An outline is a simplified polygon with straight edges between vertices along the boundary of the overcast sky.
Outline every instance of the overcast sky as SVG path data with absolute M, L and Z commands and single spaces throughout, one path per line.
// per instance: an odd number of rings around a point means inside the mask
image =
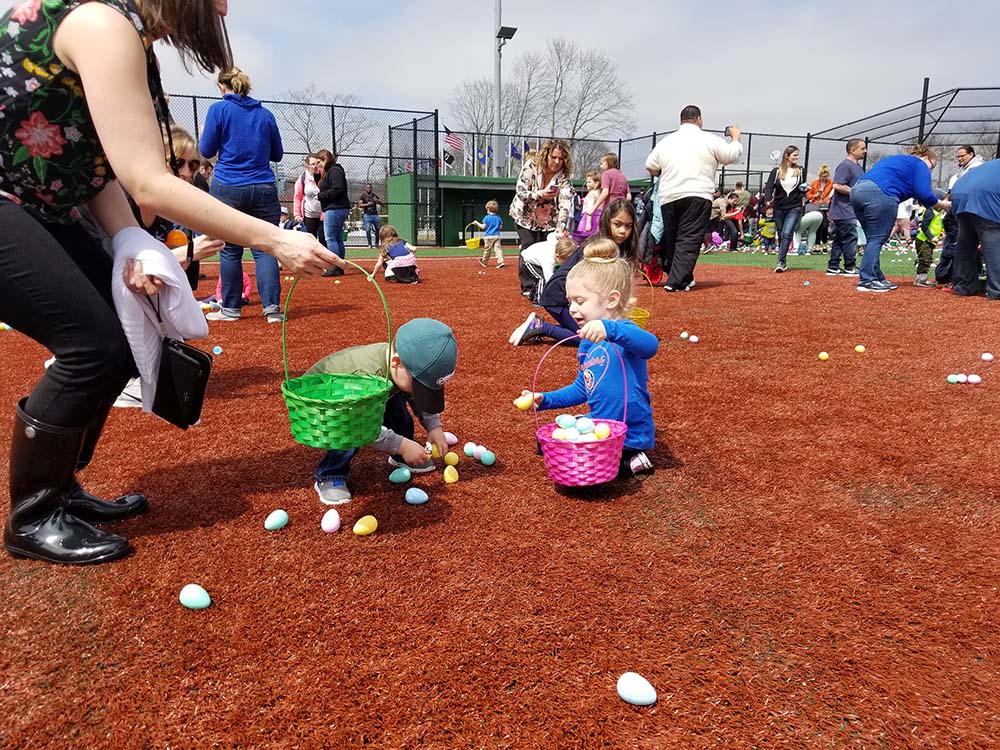
M 614 61 L 634 94 L 638 134 L 673 129 L 681 106 L 691 102 L 702 106 L 707 127 L 720 128 L 733 121 L 746 130 L 791 133 L 815 132 L 920 98 L 923 76 L 931 76 L 931 93 L 959 86 L 1000 86 L 1000 48 L 991 37 L 1000 13 L 996 0 L 953 2 L 931 9 L 911 1 L 766 0 L 724 3 L 631 0 L 625 3 L 503 0 L 503 24 L 519 28 L 504 52 L 508 63 L 521 51 L 542 49 L 548 37 L 563 36 L 605 53 Z M 426 0 L 343 2 L 336 0 L 299 0 L 285 4 L 266 0 L 231 0 L 228 24 L 236 61 L 251 77 L 257 98 L 276 98 L 282 91 L 314 84 L 329 93 L 352 93 L 367 106 L 440 110 L 444 125 L 449 124 L 449 102 L 456 85 L 466 78 L 493 77 L 494 1 L 470 0 L 455 3 Z M 187 75 L 171 50 L 160 50 L 165 88 L 172 93 L 217 94 L 209 78 Z

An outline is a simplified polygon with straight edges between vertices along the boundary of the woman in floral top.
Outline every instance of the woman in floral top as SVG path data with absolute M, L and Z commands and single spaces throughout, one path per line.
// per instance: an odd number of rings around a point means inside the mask
M 526 159 L 516 184 L 516 193 L 510 207 L 510 215 L 517 227 L 521 250 L 546 239 L 549 233 L 555 230 L 566 233 L 569 218 L 573 212 L 572 160 L 569 146 L 561 139 L 553 139 L 546 142 L 533 158 Z M 523 260 L 519 260 L 519 278 L 523 295 L 531 300 L 537 281 L 525 268 Z
M 137 493 L 109 502 L 85 493 L 74 475 L 90 461 L 111 405 L 136 366 L 112 302 L 112 259 L 79 222 L 77 209 L 85 207 L 111 239 L 114 254 L 162 246 L 137 225 L 122 188 L 143 208 L 210 236 L 266 249 L 294 273 L 317 274 L 339 261 L 308 234 L 285 230 L 230 209 L 170 172 L 165 160 L 153 97 L 164 101 L 151 48 L 155 39 L 165 39 L 206 72 L 232 65 L 222 21 L 228 0 L 20 0 L 0 18 L 0 227 L 0 319 L 49 349 L 56 357 L 29 396 L 18 403 L 10 453 L 10 510 L 3 536 L 5 548 L 13 555 L 60 563 L 89 564 L 118 559 L 132 551 L 128 540 L 91 525 L 125 519 L 146 509 L 146 499 Z M 126 266 L 124 281 L 134 293 L 154 295 L 164 284 L 133 262 Z

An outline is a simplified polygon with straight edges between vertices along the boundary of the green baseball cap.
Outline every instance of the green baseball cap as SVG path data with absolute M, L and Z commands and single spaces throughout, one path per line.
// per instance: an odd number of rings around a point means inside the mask
M 406 323 L 397 330 L 395 340 L 396 353 L 413 378 L 413 405 L 422 413 L 437 414 L 444 410 L 444 385 L 454 374 L 457 357 L 457 345 L 452 329 L 439 321 L 427 318 L 417 318 Z

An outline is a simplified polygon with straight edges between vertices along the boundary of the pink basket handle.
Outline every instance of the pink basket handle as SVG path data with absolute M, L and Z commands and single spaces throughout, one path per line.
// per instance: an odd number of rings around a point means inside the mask
M 578 333 L 558 341 L 545 352 L 540 359 L 533 375 L 531 392 L 532 396 L 531 408 L 534 414 L 536 423 L 536 432 L 540 425 L 537 408 L 533 397 L 536 392 L 536 387 L 537 379 L 542 365 L 546 358 L 556 349 L 566 342 L 580 338 Z M 627 412 L 627 372 L 623 358 L 617 349 L 612 349 L 620 360 L 623 376 L 623 382 L 625 385 L 623 396 L 623 415 L 622 422 L 626 422 Z M 609 351 L 604 346 L 597 345 L 606 352 Z M 603 374 L 598 382 L 604 378 Z M 607 370 L 604 371 L 606 376 Z

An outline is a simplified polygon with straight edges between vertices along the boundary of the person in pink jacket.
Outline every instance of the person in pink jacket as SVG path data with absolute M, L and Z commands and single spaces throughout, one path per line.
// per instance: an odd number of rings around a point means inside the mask
M 323 160 L 315 154 L 309 154 L 306 158 L 306 168 L 296 181 L 293 196 L 293 216 L 296 222 L 304 224 L 306 231 L 317 237 L 318 241 L 325 246 L 325 238 L 322 217 L 322 212 L 318 196 L 319 191 L 318 184 L 324 175 Z

